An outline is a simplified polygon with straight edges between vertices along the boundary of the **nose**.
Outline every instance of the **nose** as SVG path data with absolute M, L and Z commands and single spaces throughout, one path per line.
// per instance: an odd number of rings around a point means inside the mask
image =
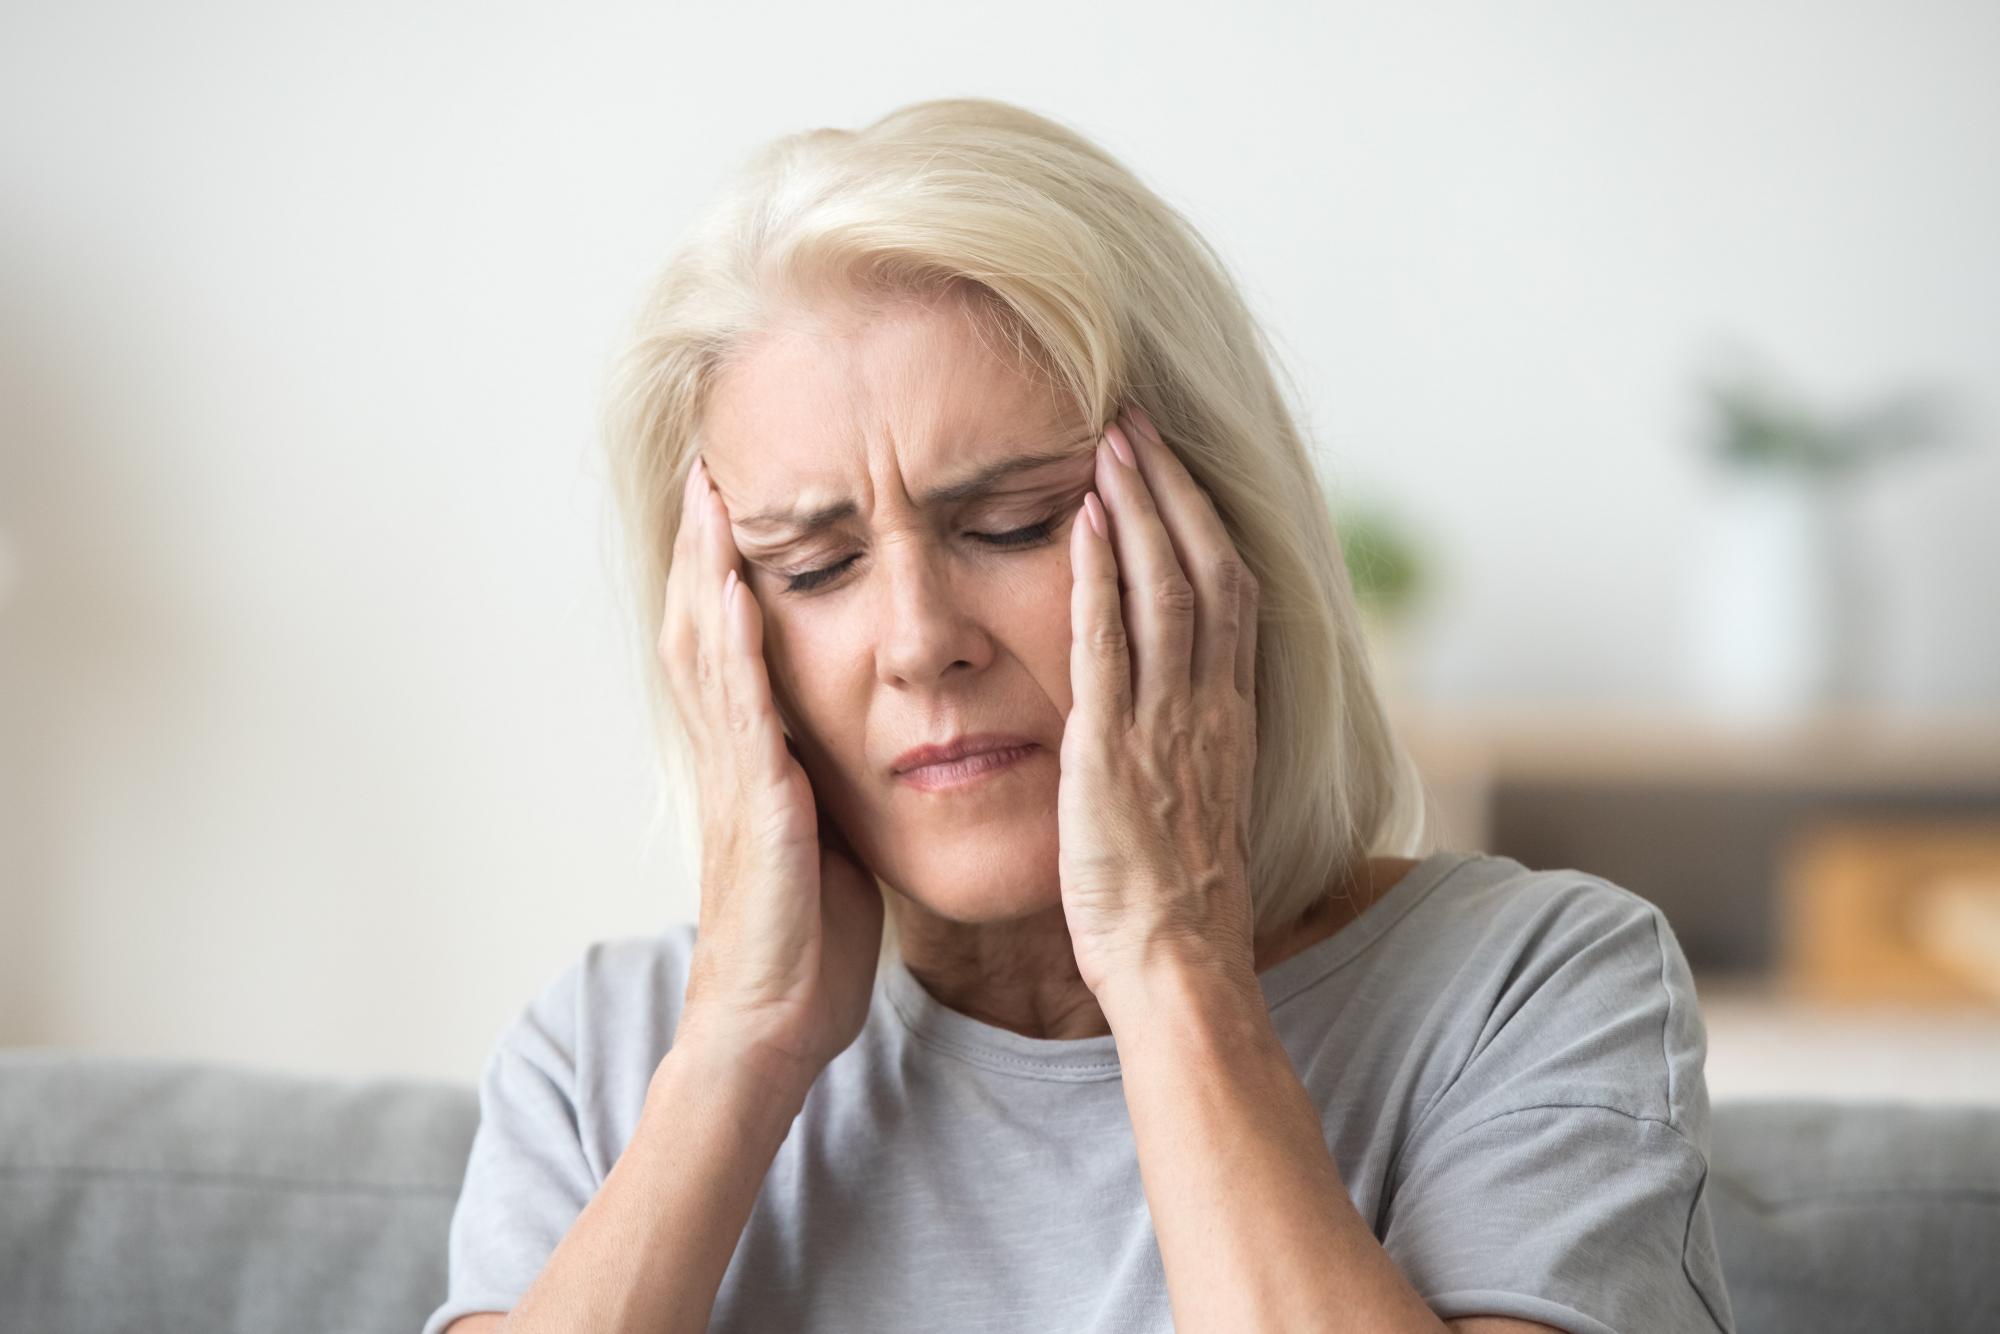
M 885 684 L 907 686 L 934 685 L 952 671 L 984 668 L 992 653 L 991 640 L 977 620 L 976 610 L 961 601 L 948 560 L 918 536 L 880 544 L 877 557 L 878 678 Z

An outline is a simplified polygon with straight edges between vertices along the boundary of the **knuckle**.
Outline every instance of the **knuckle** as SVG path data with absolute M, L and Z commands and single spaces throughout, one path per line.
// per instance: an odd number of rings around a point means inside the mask
M 691 698 L 682 675 L 677 671 L 670 669 L 663 674 L 675 706 L 688 730 L 692 731 L 695 720 L 691 712 Z
M 1176 573 L 1164 576 L 1155 583 L 1152 590 L 1153 601 L 1158 610 L 1170 616 L 1181 616 L 1192 615 L 1195 609 L 1195 594 L 1192 584 L 1182 575 Z
M 1100 620 L 1090 628 L 1087 638 L 1090 649 L 1095 653 L 1108 658 L 1122 657 L 1125 650 L 1125 633 L 1122 624 L 1112 620 Z
M 1213 573 L 1221 591 L 1230 598 L 1239 597 L 1252 580 L 1247 567 L 1240 558 L 1232 554 L 1225 554 L 1216 561 L 1213 567 Z
M 677 622 L 670 620 L 662 628 L 655 645 L 657 655 L 662 662 L 671 668 L 681 660 L 684 639 L 683 634 Z

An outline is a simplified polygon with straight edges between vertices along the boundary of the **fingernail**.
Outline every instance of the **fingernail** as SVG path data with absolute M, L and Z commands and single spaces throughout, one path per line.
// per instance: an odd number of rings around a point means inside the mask
M 1136 468 L 1136 463 L 1128 442 L 1114 422 L 1105 428 L 1105 437 L 1117 459 L 1128 467 Z
M 1085 501 L 1085 510 L 1089 522 L 1099 538 L 1107 538 L 1108 536 L 1101 504 L 1094 491 L 1086 494 Z
M 1128 404 L 1127 409 L 1128 414 L 1139 427 L 1143 431 L 1151 438 L 1157 441 L 1161 438 L 1159 432 L 1147 413 L 1142 408 L 1135 404 Z

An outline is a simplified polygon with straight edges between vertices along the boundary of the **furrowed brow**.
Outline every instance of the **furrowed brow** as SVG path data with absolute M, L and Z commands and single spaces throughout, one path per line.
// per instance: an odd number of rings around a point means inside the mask
M 1079 446 L 1096 441 L 1093 435 L 1062 449 L 1011 456 L 980 469 L 962 479 L 922 492 L 917 498 L 918 507 L 931 508 L 976 498 L 990 493 L 1015 474 L 1075 460 L 1083 456 Z M 768 530 L 792 527 L 803 533 L 815 532 L 856 514 L 859 509 L 853 500 L 845 500 L 809 511 L 783 506 L 768 508 L 733 520 L 746 529 Z

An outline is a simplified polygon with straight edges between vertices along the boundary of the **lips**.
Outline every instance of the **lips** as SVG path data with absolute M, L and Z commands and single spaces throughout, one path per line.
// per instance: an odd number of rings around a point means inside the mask
M 927 744 L 912 748 L 896 758 L 892 765 L 892 775 L 901 775 L 915 768 L 963 758 L 970 755 L 1036 745 L 1033 739 L 1015 734 L 985 732 L 964 734 L 941 744 Z

